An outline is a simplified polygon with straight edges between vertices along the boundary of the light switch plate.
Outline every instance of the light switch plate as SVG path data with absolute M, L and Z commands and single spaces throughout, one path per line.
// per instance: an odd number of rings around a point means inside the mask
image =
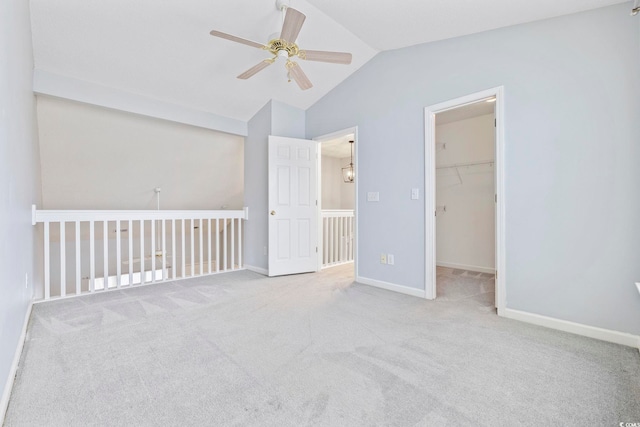
M 419 188 L 412 188 L 411 195 L 411 199 L 414 200 L 418 200 L 419 198 Z
M 367 195 L 367 201 L 372 202 L 378 202 L 379 200 L 379 192 L 368 192 Z

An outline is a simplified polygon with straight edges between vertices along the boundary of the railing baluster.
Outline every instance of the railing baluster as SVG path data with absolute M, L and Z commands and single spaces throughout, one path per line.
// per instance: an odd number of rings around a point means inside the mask
M 66 294 L 66 225 L 64 221 L 61 221 L 59 226 L 60 236 L 60 242 L 59 246 L 60 252 L 60 296 L 65 298 Z
M 347 259 L 347 249 L 346 245 L 347 241 L 344 236 L 347 235 L 345 231 L 347 227 L 345 226 L 347 225 L 346 220 L 347 218 L 343 216 L 340 220 L 340 227 L 342 230 L 340 233 L 340 246 L 342 251 L 342 255 L 340 257 L 340 261 L 344 263 Z
M 211 255 L 212 246 L 211 242 L 212 236 L 211 222 L 211 218 L 207 219 L 208 226 L 207 230 L 208 230 L 207 234 L 208 264 L 208 274 L 212 274 L 212 253 Z
M 242 219 L 238 219 L 238 267 L 241 268 L 243 267 L 242 254 L 243 249 L 242 236 Z
M 176 252 L 175 235 L 176 237 L 175 228 L 175 219 L 172 219 L 172 223 L 171 227 L 172 231 L 172 266 L 171 264 L 172 272 L 172 279 L 176 279 Z
M 332 264 L 333 263 L 334 253 L 334 218 L 332 217 L 328 219 L 330 224 L 329 227 L 329 241 L 330 239 L 329 248 L 329 259 L 328 264 Z
M 139 255 L 140 263 L 140 284 L 144 284 L 146 282 L 145 256 L 145 220 L 143 219 L 139 221 L 140 225 L 140 238 L 139 236 L 140 244 L 140 257 Z
M 194 237 L 195 233 L 194 228 L 194 219 L 190 219 L 190 257 L 191 261 L 190 274 L 191 277 L 195 276 L 195 260 L 194 247 L 195 241 L 194 243 L 195 238 Z
M 182 265 L 181 276 L 182 278 L 186 277 L 186 272 L 185 270 L 186 264 L 185 257 L 186 259 L 185 246 L 185 219 L 183 218 L 182 217 L 181 224 L 182 247 Z
M 151 243 L 150 247 L 151 259 L 151 283 L 155 283 L 156 267 L 156 250 L 155 227 L 155 220 L 151 220 Z
M 223 271 L 225 271 L 228 269 L 227 248 L 227 220 L 225 217 L 223 220 L 223 258 L 224 262 L 223 267 Z
M 168 279 L 167 274 L 167 268 L 166 245 L 166 220 L 162 220 L 162 242 L 161 246 L 162 252 L 162 279 L 163 281 Z
M 120 220 L 116 220 L 116 278 L 116 284 L 117 288 L 121 288 L 121 277 L 122 273 L 121 268 L 121 233 Z
M 44 295 L 44 299 L 46 300 L 50 299 L 50 223 L 45 221 L 44 226 L 44 282 L 45 286 Z
M 235 219 L 231 218 L 231 231 L 230 236 L 231 242 L 230 241 L 231 250 L 230 248 L 231 256 L 231 270 L 235 270 Z
M 201 217 L 198 221 L 199 227 L 199 262 L 200 266 L 199 271 L 199 275 L 203 276 L 203 224 L 202 219 Z
M 130 218 L 128 221 L 128 255 L 129 263 L 128 267 L 129 277 L 129 287 L 133 286 L 133 223 Z
M 89 289 L 91 293 L 95 292 L 95 224 L 93 220 L 89 221 L 90 233 L 89 241 L 90 247 L 90 270 Z
M 81 250 L 80 227 L 80 221 L 75 221 L 75 235 L 76 239 L 75 250 L 76 284 L 76 295 L 81 294 Z
M 322 218 L 323 236 L 323 265 L 327 265 L 328 263 L 328 248 L 329 250 L 328 241 L 328 218 Z
M 220 250 L 220 244 L 219 227 L 219 223 L 220 219 L 218 217 L 216 220 L 216 228 L 215 232 L 216 238 L 216 272 L 220 272 L 220 258 L 219 254 Z
M 104 220 L 103 223 L 103 252 L 104 284 L 103 290 L 108 290 L 108 278 L 109 274 L 108 257 L 108 221 Z
M 350 218 L 350 233 L 349 237 L 350 247 L 350 260 L 353 261 L 354 259 L 354 242 L 355 222 L 355 217 L 353 216 L 351 217 Z

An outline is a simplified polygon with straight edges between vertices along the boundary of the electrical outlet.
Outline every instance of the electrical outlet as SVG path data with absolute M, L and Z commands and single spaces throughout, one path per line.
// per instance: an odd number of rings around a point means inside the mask
M 387 258 L 386 254 L 381 254 L 380 257 L 380 263 L 383 264 L 387 264 Z
M 390 265 L 394 265 L 394 255 L 392 254 L 388 254 L 387 257 L 387 264 Z

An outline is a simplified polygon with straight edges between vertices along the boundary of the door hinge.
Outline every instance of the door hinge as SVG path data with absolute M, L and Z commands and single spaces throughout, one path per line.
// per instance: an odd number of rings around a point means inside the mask
M 494 119 L 494 127 L 497 127 L 497 119 Z
M 494 198 L 495 203 L 497 203 L 497 193 L 496 195 L 495 193 Z
M 318 248 L 316 245 L 316 253 L 318 253 Z
M 315 204 L 317 206 L 318 206 L 318 202 L 316 199 Z

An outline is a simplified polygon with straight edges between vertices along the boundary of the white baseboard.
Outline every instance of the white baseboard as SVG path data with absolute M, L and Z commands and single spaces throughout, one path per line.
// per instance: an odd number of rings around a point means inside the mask
M 495 268 L 492 268 L 472 265 L 468 265 L 452 263 L 442 262 L 436 260 L 436 266 L 465 270 L 484 273 L 495 274 Z
M 567 332 L 618 344 L 640 349 L 640 336 L 577 323 L 545 316 L 522 311 L 506 308 L 502 314 L 504 317 L 524 322 Z
M 34 303 L 30 302 L 25 316 L 22 331 L 14 355 L 14 357 L 6 384 L 5 384 L 1 402 L 0 403 L 0 425 L 3 424 L 8 406 L 11 393 L 20 360 L 26 337 L 27 329 L 33 305 Z
M 255 272 L 263 275 L 268 276 L 268 270 L 263 268 L 258 267 L 245 264 L 242 266 L 247 270 Z
M 377 280 L 359 276 L 354 280 L 359 283 L 379 288 L 404 294 L 418 297 L 423 298 L 425 297 L 425 291 L 421 289 L 418 289 L 405 286 Z

